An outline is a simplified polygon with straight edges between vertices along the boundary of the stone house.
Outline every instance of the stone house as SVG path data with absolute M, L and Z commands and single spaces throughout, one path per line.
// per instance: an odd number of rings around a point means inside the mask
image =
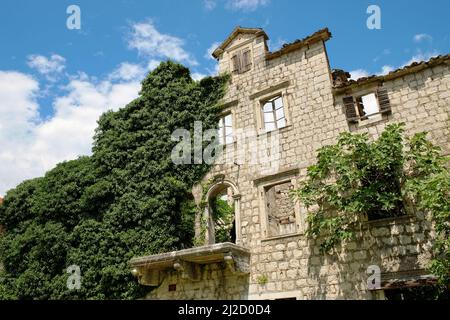
M 214 51 L 213 56 L 218 60 L 220 72 L 232 73 L 232 78 L 222 105 L 220 137 L 227 150 L 221 157 L 229 159 L 215 164 L 202 183 L 192 191 L 202 211 L 197 218 L 196 233 L 206 244 L 192 249 L 135 259 L 130 262 L 134 274 L 143 285 L 149 286 L 148 299 L 372 299 L 396 298 L 404 287 L 422 286 L 433 282 L 433 277 L 426 272 L 434 235 L 433 226 L 421 213 L 412 213 L 403 217 L 363 222 L 358 241 L 348 242 L 338 256 L 321 255 L 317 242 L 304 236 L 306 211 L 300 203 L 294 203 L 287 194 L 306 176 L 306 169 L 315 162 L 316 152 L 320 147 L 334 143 L 341 132 L 367 132 L 375 139 L 388 123 L 405 122 L 407 135 L 427 130 L 432 140 L 450 155 L 450 55 L 436 57 L 426 62 L 416 63 L 382 76 L 374 76 L 353 81 L 347 72 L 330 69 L 325 43 L 332 37 L 328 29 L 321 30 L 305 38 L 286 45 L 276 52 L 268 52 L 268 35 L 261 29 L 238 28 Z M 219 198 L 232 209 L 234 214 L 229 240 L 216 241 L 219 228 L 230 223 L 215 218 L 214 208 Z M 256 146 L 270 157 L 265 163 L 238 158 L 238 153 Z M 378 266 L 381 272 L 381 284 L 374 290 L 368 287 L 368 268 Z M 236 139 L 239 133 L 254 132 L 253 139 Z M 270 144 L 260 144 L 261 139 Z

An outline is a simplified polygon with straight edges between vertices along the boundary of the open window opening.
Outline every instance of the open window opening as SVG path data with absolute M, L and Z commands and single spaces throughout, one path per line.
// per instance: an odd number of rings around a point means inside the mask
M 435 286 L 417 286 L 415 287 L 407 287 L 388 290 L 384 290 L 384 300 L 401 301 L 424 301 L 443 300 L 447 301 L 450 300 L 450 289 L 441 290 Z
M 208 204 L 206 213 L 207 217 L 207 244 L 228 243 L 234 243 L 238 244 L 236 215 L 239 207 L 239 197 L 235 195 L 235 191 L 232 186 L 225 183 L 216 186 L 211 190 L 208 196 Z
M 376 118 L 383 115 L 392 113 L 392 110 L 388 93 L 387 89 L 384 87 L 380 87 L 372 92 L 362 95 L 356 96 L 348 96 L 343 98 L 343 100 L 347 121 L 351 123 L 357 123 L 357 122 Z
M 236 242 L 235 221 L 235 213 L 233 200 L 232 196 L 232 192 L 230 188 L 226 188 L 214 197 L 211 200 L 210 204 L 214 226 L 215 238 L 215 243 L 224 243 L 229 242 L 234 243 Z
M 356 98 L 357 108 L 358 113 L 359 117 L 363 120 L 367 119 L 371 119 L 373 118 L 380 113 L 380 110 L 378 102 L 375 93 L 370 93 L 370 94 L 362 96 Z

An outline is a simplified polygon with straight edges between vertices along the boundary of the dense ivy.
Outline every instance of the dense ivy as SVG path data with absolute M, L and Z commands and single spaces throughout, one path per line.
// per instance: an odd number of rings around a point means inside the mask
M 317 163 L 308 168 L 307 179 L 299 188 L 293 192 L 293 196 L 308 208 L 308 236 L 322 239 L 321 247 L 324 252 L 330 253 L 343 241 L 353 239 L 359 223 L 367 216 L 371 219 L 394 217 L 404 214 L 411 208 L 415 208 L 431 216 L 436 225 L 437 238 L 434 249 L 434 258 L 429 269 L 440 278 L 440 284 L 444 286 L 448 284 L 450 271 L 450 180 L 449 159 L 442 156 L 442 150 L 427 140 L 426 133 L 419 133 L 408 139 L 404 137 L 404 124 L 393 124 L 388 126 L 377 140 L 371 142 L 367 134 L 342 133 L 339 138 L 337 144 L 321 148 L 318 152 Z
M 215 231 L 215 239 L 217 243 L 236 242 L 233 238 L 234 228 L 234 222 L 235 212 L 233 207 L 225 200 L 219 198 L 215 198 L 212 202 L 212 206 L 211 208 L 216 226 Z
M 93 155 L 60 164 L 43 177 L 25 182 L 8 192 L 0 209 L 0 225 L 5 226 L 6 232 L 0 239 L 0 259 L 4 265 L 4 270 L 0 275 L 0 298 L 11 299 L 134 299 L 142 296 L 143 290 L 131 275 L 128 264 L 129 258 L 192 246 L 195 207 L 192 203 L 190 193 L 192 186 L 202 178 L 208 169 L 208 165 L 174 165 L 171 159 L 171 152 L 177 142 L 171 141 L 171 134 L 177 128 L 185 128 L 193 132 L 194 121 L 202 121 L 204 129 L 217 128 L 218 101 L 224 96 L 227 77 L 207 78 L 199 82 L 192 80 L 188 69 L 172 62 L 164 62 L 143 81 L 140 96 L 125 107 L 116 112 L 107 112 L 100 118 L 94 141 Z M 73 264 L 81 268 L 82 285 L 80 290 L 68 290 L 66 283 L 69 276 L 65 269 Z

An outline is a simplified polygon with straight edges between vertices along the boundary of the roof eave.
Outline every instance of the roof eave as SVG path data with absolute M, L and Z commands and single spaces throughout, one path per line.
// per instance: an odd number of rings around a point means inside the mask
M 217 59 L 222 55 L 226 48 L 238 34 L 243 33 L 247 33 L 255 34 L 255 37 L 263 36 L 266 41 L 270 39 L 263 29 L 257 28 L 243 28 L 239 26 L 238 25 L 223 43 L 213 52 L 212 56 L 216 59 Z
M 285 45 L 283 48 L 275 52 L 269 52 L 266 56 L 267 60 L 274 59 L 286 54 L 300 49 L 304 47 L 320 41 L 328 41 L 332 36 L 332 35 L 328 28 L 323 28 L 325 29 L 320 30 L 309 36 L 301 40 L 298 40 L 290 44 Z
M 409 74 L 413 74 L 432 67 L 442 64 L 450 64 L 450 54 L 447 55 L 435 57 L 427 61 L 417 62 L 410 65 L 393 71 L 386 75 L 376 76 L 367 77 L 352 81 L 347 84 L 337 87 L 333 88 L 334 94 L 341 94 L 351 90 L 375 83 L 381 83 L 397 79 L 397 78 L 405 76 Z

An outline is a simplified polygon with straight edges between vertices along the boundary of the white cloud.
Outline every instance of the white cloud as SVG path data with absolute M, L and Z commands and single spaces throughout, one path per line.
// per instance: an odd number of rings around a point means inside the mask
M 439 52 L 435 50 L 431 51 L 423 52 L 419 50 L 413 57 L 402 65 L 402 67 L 408 66 L 409 65 L 415 62 L 427 61 L 434 57 L 438 56 L 439 54 Z
M 183 47 L 185 43 L 183 39 L 169 35 L 161 33 L 156 29 L 152 22 L 145 22 L 132 25 L 132 31 L 128 41 L 129 48 L 137 50 L 140 55 L 152 58 L 161 59 L 167 59 L 167 58 L 194 66 L 198 65 L 198 63 Z
M 40 176 L 60 162 L 75 159 L 79 156 L 91 154 L 92 141 L 99 117 L 107 110 L 116 110 L 123 107 L 137 97 L 141 87 L 140 83 L 147 72 L 156 68 L 162 60 L 168 58 L 194 66 L 198 64 L 184 48 L 184 40 L 158 32 L 152 23 L 133 24 L 132 34 L 128 40 L 129 47 L 137 50 L 146 59 L 138 63 L 123 62 L 103 79 L 92 77 L 83 72 L 67 76 L 68 84 L 63 88 L 64 92 L 54 99 L 53 104 L 54 114 L 45 120 L 39 116 L 39 105 L 37 97 L 41 92 L 38 82 L 30 75 L 12 71 L 0 71 L 0 195 L 4 195 L 6 191 L 14 187 L 24 180 Z M 64 72 L 66 59 L 55 54 L 48 57 L 34 54 L 28 57 L 27 64 L 49 80 L 56 80 Z M 193 77 L 200 79 L 206 75 L 194 72 Z
M 134 64 L 126 62 L 122 62 L 110 75 L 110 79 L 115 80 L 123 80 L 127 81 L 134 80 L 141 80 L 145 77 L 146 69 L 142 67 L 142 66 L 138 64 Z
M 32 55 L 28 56 L 27 65 L 31 68 L 37 70 L 41 74 L 45 76 L 50 80 L 55 80 L 58 75 L 64 71 L 65 67 L 65 62 L 66 62 L 65 58 L 57 54 L 53 54 L 48 58 L 44 56 L 40 55 Z
M 438 56 L 439 52 L 435 51 L 423 52 L 418 50 L 416 54 L 407 61 L 399 66 L 398 68 L 390 65 L 384 65 L 381 70 L 375 73 L 375 75 L 386 75 L 391 72 L 399 68 L 402 68 L 410 65 L 415 62 L 427 61 L 434 57 Z M 360 78 L 371 76 L 370 72 L 364 69 L 358 69 L 350 72 L 351 75 L 351 79 L 356 80 Z
M 267 5 L 270 1 L 271 0 L 228 0 L 228 7 L 229 7 L 234 10 L 253 11 L 259 8 L 260 7 Z
M 161 61 L 157 60 L 150 60 L 147 65 L 147 67 L 148 71 L 152 71 L 158 67 L 160 65 Z
M 214 42 L 207 50 L 204 57 L 207 59 L 211 60 L 215 60 L 213 56 L 212 55 L 216 49 L 220 46 L 221 43 L 219 42 Z
M 217 4 L 216 0 L 204 0 L 203 3 L 204 6 L 206 10 L 211 10 L 216 9 L 214 8 L 218 5 Z
M 413 38 L 414 42 L 419 43 L 425 41 L 432 41 L 433 39 L 431 35 L 424 33 L 420 33 L 422 34 L 416 34 Z
M 378 74 L 385 75 L 386 75 L 395 70 L 395 68 L 389 65 L 385 65 L 384 67 L 383 65 L 381 72 Z
M 369 72 L 363 69 L 358 69 L 350 72 L 351 76 L 351 79 L 356 80 L 360 78 L 367 77 L 369 76 Z
M 32 132 L 39 118 L 38 109 L 36 98 L 39 88 L 38 82 L 28 75 L 12 71 L 0 71 L 0 163 L 0 195 L 4 194 L 6 190 L 14 186 L 20 181 L 37 175 L 39 172 L 33 158 L 29 155 L 27 146 L 32 140 Z
M 97 121 L 101 114 L 108 110 L 116 110 L 123 107 L 137 97 L 140 87 L 140 83 L 136 81 L 125 83 L 113 83 L 109 81 L 104 81 L 97 84 L 81 79 L 79 80 L 71 80 L 66 89 L 68 93 L 61 97 L 57 98 L 54 102 L 55 113 L 53 117 L 46 121 L 39 124 L 35 129 L 35 140 L 30 149 L 30 153 L 37 156 L 41 155 L 45 155 L 45 159 L 42 160 L 42 166 L 44 170 L 48 170 L 58 163 L 62 161 L 75 158 L 81 155 L 89 155 L 91 152 L 92 138 L 97 125 Z
M 287 43 L 287 41 L 279 37 L 276 41 L 272 42 L 271 40 L 269 43 L 269 47 L 272 52 L 281 49 L 283 45 Z
M 77 77 L 72 77 L 65 89 L 67 93 L 55 99 L 53 105 L 55 112 L 51 118 L 44 120 L 39 117 L 38 110 L 39 106 L 36 99 L 39 88 L 39 84 L 31 76 L 16 72 L 8 72 L 0 71 L 0 111 L 1 115 L 0 120 L 0 195 L 4 195 L 6 191 L 14 187 L 23 180 L 43 175 L 47 171 L 62 161 L 74 159 L 81 155 L 87 155 L 91 153 L 92 140 L 99 116 L 109 109 L 115 110 L 124 106 L 138 96 L 141 84 L 137 81 L 115 83 L 109 80 L 97 82 L 82 73 Z
M 225 1 L 225 8 L 233 10 L 250 11 L 254 11 L 263 6 L 265 6 L 270 3 L 270 0 L 222 0 Z M 203 5 L 206 10 L 212 10 L 216 8 L 218 3 L 221 0 L 203 0 Z
M 207 75 L 202 73 L 196 72 L 195 72 L 191 74 L 192 79 L 198 81 L 199 81 L 204 78 L 208 76 Z

